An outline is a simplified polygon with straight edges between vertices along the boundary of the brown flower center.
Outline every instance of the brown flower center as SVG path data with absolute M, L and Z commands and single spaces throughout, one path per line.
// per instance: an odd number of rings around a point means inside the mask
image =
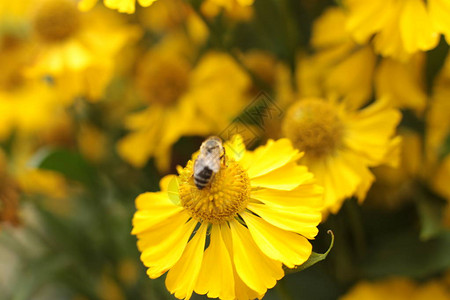
M 299 150 L 304 151 L 307 156 L 312 157 L 321 157 L 333 153 L 341 145 L 343 133 L 343 124 L 335 108 L 330 103 L 317 99 L 306 99 L 295 103 L 289 108 L 283 121 L 282 128 L 283 134 L 292 141 Z
M 144 100 L 150 103 L 158 103 L 167 106 L 174 104 L 183 94 L 187 90 L 190 67 L 189 63 L 179 57 L 172 57 L 160 55 L 148 56 L 143 60 L 138 69 L 137 80 L 137 86 Z
M 48 42 L 55 42 L 62 41 L 72 36 L 77 32 L 80 26 L 80 13 L 78 10 L 74 1 L 66 0 L 46 0 L 37 9 L 33 22 L 33 27 L 38 36 L 42 39 Z

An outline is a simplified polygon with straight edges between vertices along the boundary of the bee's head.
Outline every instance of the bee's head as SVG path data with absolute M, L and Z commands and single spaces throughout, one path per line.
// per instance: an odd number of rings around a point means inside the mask
M 215 136 L 208 138 L 202 145 L 202 150 L 206 153 L 215 153 L 217 152 L 221 154 L 223 152 L 223 148 L 221 139 Z

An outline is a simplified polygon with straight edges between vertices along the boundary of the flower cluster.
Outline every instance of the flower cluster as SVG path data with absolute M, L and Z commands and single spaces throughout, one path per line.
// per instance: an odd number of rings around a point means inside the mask
M 23 0 L 0 2 L 0 261 L 2 265 L 0 287 L 6 298 L 135 299 L 189 299 L 197 294 L 220 299 L 260 299 L 264 297 L 323 299 L 447 298 L 450 242 L 450 5 L 447 0 L 298 0 Z

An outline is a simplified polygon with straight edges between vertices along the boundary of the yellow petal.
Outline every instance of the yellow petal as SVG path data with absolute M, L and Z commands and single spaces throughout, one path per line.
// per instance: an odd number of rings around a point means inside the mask
M 406 52 L 413 53 L 419 50 L 426 51 L 435 48 L 438 44 L 440 35 L 438 33 L 435 29 L 430 19 L 424 3 L 422 0 L 409 0 L 404 2 L 404 4 L 400 18 L 400 29 L 403 42 Z
M 137 0 L 104 0 L 104 2 L 105 6 L 112 9 L 116 9 L 120 12 L 126 13 L 130 13 L 130 14 L 135 12 L 135 1 Z
M 259 294 L 264 294 L 268 288 L 272 288 L 276 283 L 277 280 L 281 279 L 284 275 L 281 263 L 269 258 L 261 252 L 251 236 L 247 228 L 246 228 L 237 221 L 232 221 L 230 224 L 233 249 L 233 258 L 237 273 L 244 283 Z
M 301 184 L 308 180 L 313 178 L 313 174 L 308 172 L 306 167 L 302 166 L 298 166 L 294 161 L 283 166 L 261 176 L 251 178 L 251 183 L 252 187 L 262 187 L 280 190 L 290 190 L 294 189 Z
M 87 11 L 93 8 L 98 1 L 99 0 L 81 0 L 78 4 L 78 8 L 82 11 Z
M 392 9 L 391 1 L 379 0 L 362 1 L 358 0 L 346 0 L 344 4 L 349 8 L 350 12 L 347 23 L 347 29 L 351 32 L 358 43 L 366 43 L 369 38 L 383 27 L 389 14 L 388 14 Z
M 210 236 L 210 244 L 208 248 L 205 252 L 203 262 L 195 288 L 195 292 L 199 294 L 206 294 L 210 298 L 231 299 L 235 299 L 235 290 L 233 268 L 231 258 L 222 236 L 220 226 L 218 225 L 212 225 Z
M 235 299 L 257 299 L 255 298 L 262 299 L 265 294 L 260 294 L 253 290 L 245 284 L 239 276 L 234 265 L 233 266 L 233 272 L 235 288 Z M 232 241 L 231 231 L 228 225 L 226 224 L 220 226 L 222 237 L 225 244 L 231 257 L 233 258 Z
M 144 265 L 148 267 L 147 273 L 150 278 L 156 278 L 160 276 L 172 267 L 180 258 L 197 223 L 193 220 L 187 221 L 190 217 L 186 212 L 169 218 L 165 221 L 155 226 L 141 234 L 138 234 L 138 249 L 142 252 L 141 259 Z
M 147 7 L 153 4 L 156 0 L 138 0 L 139 4 L 144 7 Z
M 239 161 L 241 160 L 243 156 L 246 151 L 245 144 L 243 139 L 242 136 L 238 135 L 234 135 L 231 139 L 231 140 L 225 142 L 224 146 L 227 157 L 228 156 L 232 157 L 234 160 Z
M 302 155 L 299 155 L 298 150 L 294 149 L 290 140 L 286 139 L 281 139 L 276 141 L 270 140 L 267 143 L 267 144 L 256 149 L 252 155 L 252 160 L 248 168 L 248 174 L 250 178 L 260 176 L 266 174 L 283 166 L 289 163 L 298 159 Z
M 446 0 L 428 0 L 428 5 L 430 16 L 437 29 L 441 31 L 445 36 L 448 44 L 450 41 L 450 3 Z
M 138 210 L 135 214 L 133 218 L 133 227 L 132 234 L 136 234 L 146 230 L 151 227 L 165 220 L 165 219 L 182 211 L 183 209 L 182 207 L 174 205 L 169 198 L 167 192 L 156 192 L 154 193 L 148 192 L 138 196 L 136 200 L 136 206 Z
M 409 60 L 408 63 L 403 63 L 393 59 L 387 58 L 383 59 L 377 68 L 375 78 L 376 92 L 379 97 L 389 97 L 393 106 L 401 108 L 411 108 L 419 112 L 423 112 L 428 98 L 425 89 L 425 83 L 423 79 L 423 75 L 425 63 L 425 55 L 416 55 Z
M 282 229 L 298 233 L 309 239 L 313 239 L 317 235 L 318 231 L 317 226 L 321 220 L 321 210 L 304 208 L 284 207 L 275 207 L 267 205 L 255 203 L 249 203 L 247 208 L 258 215 L 266 221 L 273 225 Z
M 293 268 L 297 265 L 303 264 L 309 257 L 312 251 L 312 246 L 306 238 L 298 234 L 281 229 L 268 223 L 261 218 L 247 212 L 241 213 L 241 215 L 247 225 L 249 231 L 255 242 L 264 254 L 273 259 L 281 262 L 289 268 Z
M 188 244 L 180 259 L 169 271 L 166 278 L 166 288 L 179 299 L 185 298 L 187 300 L 191 298 L 202 264 L 206 237 L 206 233 L 208 225 L 204 222 L 199 228 L 194 236 Z
M 388 108 L 385 99 L 377 101 L 353 116 L 348 118 L 347 126 L 348 130 L 345 136 L 344 141 L 347 146 L 356 152 L 362 155 L 370 161 L 370 165 L 373 166 L 380 164 L 383 160 L 389 148 L 390 140 L 394 134 L 397 126 L 401 118 L 401 114 L 398 110 Z
M 262 189 L 256 190 L 251 192 L 251 198 L 259 200 L 269 205 L 285 207 L 300 207 L 320 209 L 324 206 L 323 195 L 323 188 L 317 184 L 311 183 L 306 183 L 299 186 L 295 189 L 290 191 L 286 191 L 269 189 Z

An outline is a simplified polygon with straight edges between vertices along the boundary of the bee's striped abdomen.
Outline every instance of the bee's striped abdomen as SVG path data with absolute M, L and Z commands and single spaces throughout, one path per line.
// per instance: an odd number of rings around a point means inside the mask
M 203 189 L 209 182 L 212 176 L 213 172 L 209 167 L 205 166 L 202 170 L 194 174 L 194 182 L 198 189 Z

